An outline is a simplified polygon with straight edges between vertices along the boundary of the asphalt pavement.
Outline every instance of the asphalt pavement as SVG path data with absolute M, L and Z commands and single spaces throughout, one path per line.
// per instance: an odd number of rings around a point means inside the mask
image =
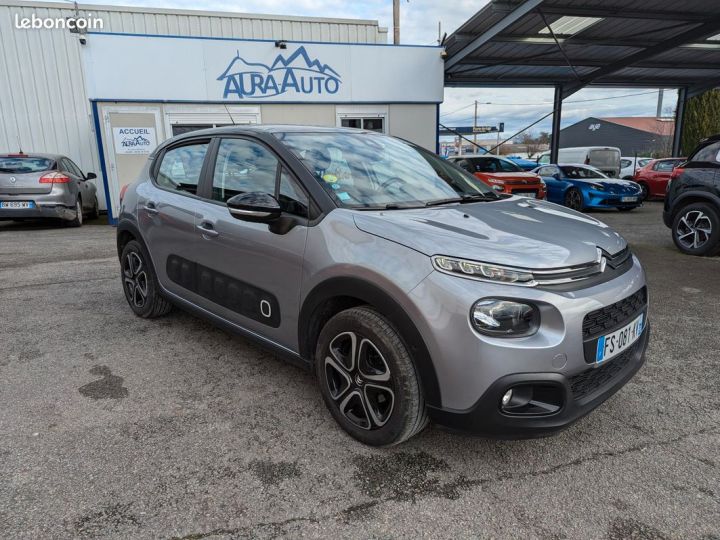
M 623 233 L 648 270 L 652 335 L 645 366 L 626 387 L 586 418 L 553 438 L 519 441 L 496 441 L 452 434 L 433 427 L 398 448 L 377 450 L 362 446 L 341 432 L 325 409 L 311 373 L 282 362 L 259 347 L 178 310 L 162 319 L 148 321 L 135 317 L 126 304 L 121 287 L 113 228 L 97 221 L 74 230 L 45 224 L 0 224 L 0 537 L 5 538 L 356 538 L 511 538 L 720 539 L 720 258 L 692 258 L 677 252 L 661 219 L 661 204 L 649 203 L 636 211 L 593 213 Z

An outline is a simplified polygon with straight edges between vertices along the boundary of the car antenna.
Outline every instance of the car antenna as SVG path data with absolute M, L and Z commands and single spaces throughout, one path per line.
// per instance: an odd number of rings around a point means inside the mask
M 224 106 L 227 112 L 233 126 L 237 125 L 233 118 L 231 113 L 230 112 L 228 107 L 227 104 L 224 104 Z
M 23 154 L 23 153 L 20 136 L 18 134 L 17 136 L 17 142 L 19 150 L 18 154 Z

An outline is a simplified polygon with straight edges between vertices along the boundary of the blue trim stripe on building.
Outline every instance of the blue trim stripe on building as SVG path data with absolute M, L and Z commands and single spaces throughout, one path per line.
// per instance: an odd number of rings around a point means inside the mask
M 140 37 L 166 38 L 175 39 L 188 39 L 245 42 L 263 42 L 274 43 L 279 40 L 271 39 L 262 39 L 240 38 L 225 37 L 173 35 L 167 34 L 163 35 L 157 34 L 110 32 L 87 32 L 88 35 L 112 35 L 117 36 Z M 338 42 L 309 41 L 289 40 L 281 40 L 287 43 L 296 44 L 338 45 L 343 46 L 351 45 L 356 46 L 402 47 L 409 48 L 431 48 L 440 49 L 444 47 L 438 45 L 391 44 L 387 43 Z
M 101 133 L 101 129 L 98 111 L 97 102 L 91 100 L 93 120 L 98 151 L 105 196 L 109 223 L 113 225 L 117 225 L 117 218 L 114 217 L 112 211 L 112 202 L 109 189 L 109 184 L 105 162 L 104 152 Z

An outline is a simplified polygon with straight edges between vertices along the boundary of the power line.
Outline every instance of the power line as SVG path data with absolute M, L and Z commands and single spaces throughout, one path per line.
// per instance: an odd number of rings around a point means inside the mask
M 593 102 L 598 101 L 610 100 L 651 94 L 656 95 L 658 91 L 640 92 L 620 95 L 598 98 L 593 98 L 578 100 L 566 101 L 564 104 Z M 546 101 L 542 102 L 524 103 L 500 102 L 490 102 L 484 103 L 485 105 L 502 106 L 531 106 L 552 105 L 553 101 Z M 451 112 L 440 114 L 441 117 L 450 115 L 470 107 L 474 105 L 474 102 Z

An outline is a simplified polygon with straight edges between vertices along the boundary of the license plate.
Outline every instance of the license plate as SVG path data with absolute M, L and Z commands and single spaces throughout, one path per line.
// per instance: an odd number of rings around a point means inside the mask
M 621 198 L 622 202 L 637 202 L 637 197 L 634 197 L 626 196 Z
M 31 201 L 0 201 L 0 208 L 15 209 L 29 209 L 34 208 L 34 203 Z
M 536 193 L 532 192 L 528 192 L 526 193 L 518 193 L 518 195 L 529 198 L 536 198 Z
M 644 330 L 645 322 L 645 314 L 642 314 L 625 326 L 610 334 L 600 337 L 597 344 L 596 353 L 596 362 L 601 363 L 610 359 L 616 356 L 629 347 L 638 340 Z

